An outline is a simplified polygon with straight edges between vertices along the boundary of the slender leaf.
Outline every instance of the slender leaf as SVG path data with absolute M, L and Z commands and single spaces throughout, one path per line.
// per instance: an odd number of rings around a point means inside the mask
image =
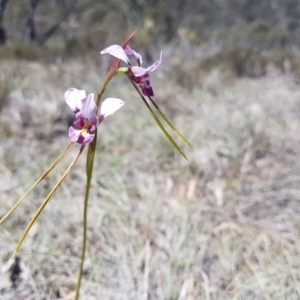
M 17 245 L 14 251 L 13 256 L 14 257 L 17 253 L 26 237 L 28 233 L 32 226 L 39 216 L 40 214 L 43 210 L 58 188 L 63 182 L 69 174 L 71 170 L 79 158 L 85 146 L 86 145 L 82 145 L 79 151 L 76 156 L 73 160 L 70 165 L 61 178 L 48 195 L 41 205 L 32 218 L 24 232 L 19 240 Z
M 54 168 L 63 158 L 69 150 L 73 143 L 70 143 L 66 148 L 60 155 L 52 164 L 42 175 L 30 188 L 13 206 L 2 218 L 0 221 L 0 226 L 11 214 L 23 201 L 32 191 L 42 180 L 46 178 L 46 177 Z
M 154 112 L 145 99 L 143 99 L 143 100 L 146 105 L 152 116 L 156 122 L 157 124 L 169 140 L 173 145 L 181 154 L 186 160 L 188 160 L 187 156 L 185 154 L 172 137 L 166 130 L 163 126 L 161 122 L 157 116 L 156 116 Z
M 136 85 L 131 79 L 132 78 L 128 77 L 134 87 L 139 94 L 142 99 L 146 105 L 152 116 L 156 122 L 157 124 L 169 140 L 173 145 L 180 153 L 186 160 L 188 160 L 187 156 L 185 154 L 172 137 L 166 130 L 161 122 L 152 109 L 145 98 L 140 91 Z
M 178 130 L 171 122 L 166 116 L 160 109 L 158 106 L 151 97 L 148 97 L 161 116 L 164 120 L 173 130 L 174 131 L 193 149 L 194 149 L 194 147 L 183 134 L 181 134 Z

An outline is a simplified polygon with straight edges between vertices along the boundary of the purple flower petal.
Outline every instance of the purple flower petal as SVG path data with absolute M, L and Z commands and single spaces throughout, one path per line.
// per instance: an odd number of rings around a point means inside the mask
M 145 69 L 138 67 L 134 67 L 139 69 L 132 70 L 133 75 L 131 77 L 134 82 L 137 83 L 142 90 L 142 93 L 146 96 L 154 96 L 154 93 L 152 88 L 150 84 L 149 75 L 149 74 L 146 69 Z M 138 76 L 135 75 L 140 75 Z M 141 70 L 142 69 L 144 70 Z M 140 76 L 141 75 L 143 76 Z
M 141 77 L 148 73 L 147 69 L 137 66 L 133 66 L 131 69 L 132 72 L 135 77 Z
M 81 110 L 82 105 L 81 100 L 86 97 L 86 92 L 83 90 L 79 90 L 74 88 L 70 88 L 65 94 L 65 100 L 66 102 L 73 111 L 75 114 Z
M 124 50 L 121 46 L 117 45 L 113 45 L 111 46 L 110 46 L 101 51 L 100 54 L 109 54 L 125 62 L 129 67 L 131 66 L 130 61 L 126 54 Z
M 140 86 L 142 90 L 142 92 L 145 96 L 152 97 L 154 96 L 154 93 L 152 87 L 149 85 L 140 85 Z
M 84 130 L 78 130 L 72 127 L 70 127 L 69 130 L 69 137 L 72 142 L 76 143 L 83 144 L 83 145 L 91 143 L 93 141 L 95 134 L 89 132 Z
M 132 75 L 131 76 L 132 80 L 137 83 L 140 87 L 142 91 L 142 93 L 146 96 L 150 96 L 150 97 L 154 96 L 154 93 L 149 80 L 149 73 L 155 70 L 156 70 L 163 60 L 163 54 L 161 51 L 160 59 L 157 61 L 152 65 L 147 68 L 143 68 L 139 66 L 135 66 L 131 68 Z
M 85 119 L 83 118 L 79 118 L 72 124 L 74 124 L 76 128 L 80 129 L 84 129 L 85 127 Z
M 90 120 L 83 118 L 79 118 L 73 123 L 76 128 L 81 129 L 85 129 L 89 131 L 94 131 L 99 123 L 98 118 L 94 124 L 91 120 Z
M 132 80 L 141 87 L 142 93 L 146 96 L 155 96 L 149 80 L 149 74 L 157 69 L 162 62 L 164 58 L 163 57 L 163 52 L 161 52 L 159 60 L 147 68 L 141 67 L 142 61 L 142 57 L 139 53 L 127 46 L 126 46 L 124 50 L 121 46 L 117 45 L 113 45 L 104 49 L 100 54 L 105 54 L 107 53 L 115 57 L 120 59 L 126 63 L 129 68 L 129 75 Z M 131 66 L 129 59 L 127 55 L 134 55 L 137 61 L 138 66 Z M 100 115 L 100 122 L 104 119 L 103 115 Z M 125 74 L 124 72 L 120 74 Z
M 97 107 L 94 100 L 94 94 L 89 94 L 87 97 L 81 100 L 82 106 L 81 111 L 79 111 L 76 115 L 76 119 L 83 119 L 91 121 L 92 125 L 94 125 L 96 128 L 98 125 L 98 119 L 96 113 L 97 111 Z
M 142 61 L 142 57 L 139 53 L 132 49 L 128 46 L 126 46 L 125 49 L 125 53 L 128 55 L 133 54 L 135 57 L 137 61 L 139 67 L 142 64 L 143 60 Z
M 149 73 L 154 71 L 155 70 L 156 70 L 163 60 L 163 52 L 161 52 L 160 57 L 160 59 L 154 63 L 154 64 L 150 66 L 146 69 Z
M 94 100 L 94 94 L 89 94 L 87 97 L 84 90 L 78 90 L 73 88 L 68 90 L 65 94 L 65 98 L 68 105 L 69 105 L 76 115 L 76 119 L 74 123 L 75 128 L 70 126 L 69 131 L 69 137 L 72 142 L 82 144 L 84 145 L 92 142 L 94 138 L 96 128 L 105 117 L 112 114 L 117 110 L 124 105 L 125 102 L 123 100 L 115 98 L 108 98 L 102 102 L 101 109 L 100 120 L 98 120 L 97 115 L 97 107 Z

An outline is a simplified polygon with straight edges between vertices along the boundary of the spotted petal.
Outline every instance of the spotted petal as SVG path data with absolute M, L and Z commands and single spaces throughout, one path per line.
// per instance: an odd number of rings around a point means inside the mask
M 69 130 L 69 137 L 72 142 L 81 144 L 83 145 L 91 143 L 93 141 L 95 134 L 90 132 L 86 130 L 81 130 L 73 128 L 75 127 L 70 127 Z
M 81 110 L 76 114 L 76 119 L 83 119 L 90 120 L 95 127 L 99 126 L 98 125 L 98 121 L 96 113 L 97 109 L 97 107 L 94 100 L 94 94 L 89 94 L 87 97 L 81 100 L 82 106 Z

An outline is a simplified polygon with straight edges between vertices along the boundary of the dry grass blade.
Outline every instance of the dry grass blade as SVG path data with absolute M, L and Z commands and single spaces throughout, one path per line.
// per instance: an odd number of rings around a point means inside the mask
M 70 165 L 61 178 L 48 195 L 31 220 L 20 239 L 14 251 L 13 256 L 14 257 L 17 253 L 21 246 L 28 233 L 32 226 L 51 198 L 58 188 L 63 182 L 66 178 L 75 164 L 79 158 L 85 146 L 86 145 L 82 145 L 78 152 L 76 156 L 73 160 Z
M 2 218 L 0 221 L 0 226 L 11 214 L 23 201 L 34 189 L 42 180 L 46 178 L 46 177 L 55 167 L 63 158 L 69 150 L 73 144 L 74 143 L 70 143 L 66 148 L 60 155 L 52 164 L 42 175 L 31 187 L 12 207 Z

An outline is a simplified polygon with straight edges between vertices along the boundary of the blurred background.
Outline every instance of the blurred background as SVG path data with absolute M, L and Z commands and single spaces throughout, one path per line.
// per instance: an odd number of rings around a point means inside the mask
M 133 30 L 139 29 L 129 46 L 143 55 L 145 67 L 157 61 L 162 50 L 166 59 L 151 76 L 156 102 L 174 124 L 194 145 L 195 149 L 190 149 L 165 125 L 187 154 L 188 162 L 173 147 L 159 129 L 141 100 L 126 78 L 118 75 L 108 86 L 105 97 L 119 97 L 127 101 L 127 105 L 99 126 L 98 145 L 89 208 L 88 249 L 82 288 L 82 299 L 300 299 L 300 217 L 299 131 L 300 103 L 300 0 L 149 0 L 111 1 L 79 0 L 0 0 L 0 216 L 4 215 L 46 169 L 69 143 L 67 133 L 72 115 L 64 100 L 64 92 L 72 87 L 96 93 L 112 61 L 108 56 L 100 56 L 99 52 L 109 45 L 122 43 Z M 34 213 L 76 155 L 78 147 L 74 146 L 67 156 L 0 228 L 0 299 L 73 299 L 81 252 L 83 198 L 85 186 L 85 157 L 81 158 L 64 184 L 60 187 L 35 224 L 20 251 L 17 262 L 9 259 L 18 240 Z
M 129 33 L 138 28 L 139 32 L 133 43 L 145 56 L 146 61 L 153 61 L 153 56 L 162 46 L 172 48 L 169 65 L 177 70 L 174 75 L 178 81 L 188 81 L 183 83 L 191 84 L 196 82 L 201 73 L 215 67 L 234 72 L 237 76 L 261 76 L 266 74 L 271 66 L 283 72 L 295 71 L 299 68 L 298 54 L 300 27 L 300 4 L 298 0 L 281 1 L 277 0 L 230 0 L 220 1 L 216 0 L 162 1 L 155 0 L 149 1 L 136 0 L 123 2 L 116 0 L 99 2 L 90 0 L 84 1 L 77 0 L 59 1 L 28 0 L 21 3 L 11 0 L 0 0 L 0 42 L 2 42 L 0 57 L 12 57 L 32 59 L 60 60 L 72 57 L 84 57 L 92 55 L 97 58 L 100 49 L 113 42 L 122 41 Z

